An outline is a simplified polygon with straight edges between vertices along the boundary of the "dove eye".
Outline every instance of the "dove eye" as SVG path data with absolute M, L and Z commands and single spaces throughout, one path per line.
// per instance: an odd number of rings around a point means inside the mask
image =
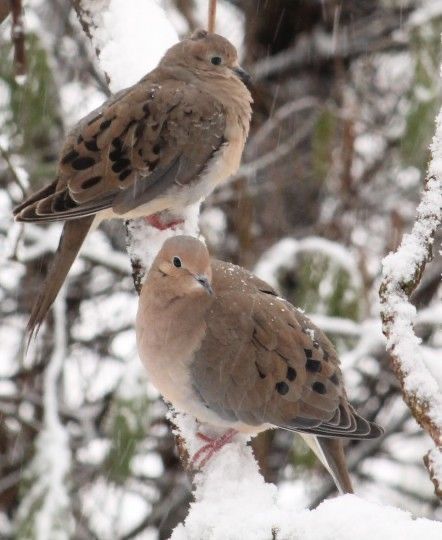
M 214 65 L 220 65 L 222 62 L 222 58 L 218 56 L 215 56 L 211 58 L 211 63 Z
M 180 268 L 182 265 L 181 259 L 180 258 L 175 256 L 173 259 L 173 264 L 176 268 Z

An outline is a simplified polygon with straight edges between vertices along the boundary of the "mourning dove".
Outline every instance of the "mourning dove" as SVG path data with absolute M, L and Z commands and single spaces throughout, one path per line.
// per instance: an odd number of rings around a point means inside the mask
M 201 422 L 227 430 L 220 438 L 211 440 L 205 435 L 200 436 L 208 443 L 201 450 L 207 453 L 204 464 L 211 452 L 230 440 L 237 431 L 254 435 L 264 430 L 277 427 L 300 433 L 330 472 L 341 492 L 351 492 L 352 488 L 345 461 L 341 439 L 368 439 L 380 436 L 383 429 L 359 416 L 348 401 L 336 351 L 325 335 L 299 310 L 277 295 L 273 288 L 243 268 L 217 260 L 211 260 L 204 244 L 191 236 L 176 236 L 166 241 L 153 263 L 142 289 L 136 323 L 138 351 L 151 381 L 163 396 L 176 410 L 193 415 Z
M 167 51 L 157 67 L 132 87 L 121 91 L 79 122 L 69 134 L 62 148 L 57 177 L 53 182 L 31 196 L 14 210 L 16 221 L 39 222 L 66 221 L 60 243 L 43 290 L 34 307 L 28 325 L 31 334 L 40 325 L 57 294 L 89 230 L 104 219 L 150 216 L 165 210 L 179 210 L 204 198 L 238 169 L 251 118 L 251 96 L 245 84 L 247 73 L 238 65 L 237 52 L 231 43 L 219 35 L 200 30 Z

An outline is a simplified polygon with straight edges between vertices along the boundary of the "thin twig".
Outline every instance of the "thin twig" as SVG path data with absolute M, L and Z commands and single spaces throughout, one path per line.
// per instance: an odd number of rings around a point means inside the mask
M 5 20 L 8 15 L 9 15 L 11 6 L 9 1 L 7 0 L 2 0 L 4 1 L 0 2 L 0 24 Z
M 211 32 L 215 32 L 216 22 L 216 16 L 217 0 L 209 0 L 208 17 L 208 31 Z
M 28 191 L 26 186 L 24 185 L 17 172 L 10 159 L 8 152 L 7 152 L 0 143 L 0 154 L 6 163 L 13 178 L 13 179 L 22 192 L 22 196 L 26 196 Z
M 15 75 L 20 77 L 26 75 L 25 37 L 23 21 L 23 17 L 22 4 L 21 0 L 10 0 L 12 16 L 12 39 L 14 46 L 14 55 Z

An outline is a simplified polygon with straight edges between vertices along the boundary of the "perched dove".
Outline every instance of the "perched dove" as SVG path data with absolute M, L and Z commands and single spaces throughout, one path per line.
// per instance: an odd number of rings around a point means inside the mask
M 16 221 L 43 222 L 66 220 L 58 249 L 44 287 L 33 309 L 28 325 L 30 333 L 39 327 L 58 292 L 89 230 L 104 219 L 153 216 L 151 223 L 157 225 L 154 214 L 166 210 L 178 210 L 203 199 L 238 169 L 251 118 L 251 96 L 245 85 L 248 75 L 238 64 L 237 51 L 231 43 L 221 36 L 200 30 L 190 37 L 171 47 L 155 69 L 133 86 L 118 93 L 79 122 L 67 137 L 61 153 L 57 177 L 52 183 L 31 196 L 14 210 Z
M 136 325 L 138 349 L 151 381 L 176 410 L 191 414 L 202 422 L 227 429 L 221 437 L 212 440 L 201 434 L 207 444 L 197 453 L 199 458 L 206 454 L 200 465 L 204 464 L 213 452 L 232 439 L 236 432 L 255 434 L 267 429 L 278 427 L 300 433 L 332 475 L 340 492 L 351 492 L 352 488 L 340 439 L 367 439 L 381 436 L 381 428 L 359 416 L 348 402 L 336 351 L 325 335 L 300 311 L 278 296 L 270 286 L 243 268 L 217 260 L 210 260 L 206 247 L 197 238 L 177 236 L 166 241 L 151 267 L 141 293 Z

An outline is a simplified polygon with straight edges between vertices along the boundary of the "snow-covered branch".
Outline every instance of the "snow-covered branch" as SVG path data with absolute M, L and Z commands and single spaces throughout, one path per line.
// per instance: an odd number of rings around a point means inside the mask
M 420 204 L 417 209 L 417 215 L 411 233 L 404 235 L 400 246 L 395 253 L 391 253 L 383 260 L 383 279 L 380 290 L 382 309 L 383 331 L 387 338 L 387 348 L 391 356 L 393 370 L 400 382 L 404 399 L 416 420 L 434 441 L 435 448 L 426 455 L 424 459 L 437 494 L 442 499 L 442 390 L 434 377 L 425 364 L 423 350 L 413 328 L 416 318 L 416 310 L 410 301 L 410 296 L 419 284 L 427 262 L 431 260 L 433 243 L 436 232 L 442 221 L 442 110 L 436 121 L 436 131 L 431 148 L 432 156 Z

